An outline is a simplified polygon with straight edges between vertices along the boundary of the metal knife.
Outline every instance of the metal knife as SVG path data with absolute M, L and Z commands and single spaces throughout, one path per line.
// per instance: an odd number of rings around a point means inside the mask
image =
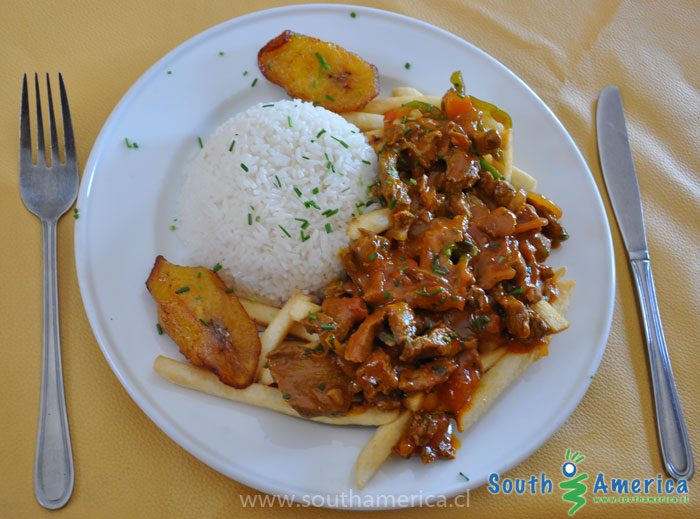
M 607 86 L 601 93 L 598 100 L 596 115 L 598 152 L 604 179 L 633 273 L 642 320 L 650 367 L 660 447 L 666 471 L 675 479 L 690 479 L 694 471 L 694 463 L 687 429 L 672 370 L 657 303 L 648 250 L 638 181 L 628 138 L 620 92 L 617 86 Z

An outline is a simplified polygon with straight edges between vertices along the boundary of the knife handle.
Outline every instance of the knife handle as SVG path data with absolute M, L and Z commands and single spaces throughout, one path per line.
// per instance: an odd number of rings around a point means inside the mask
M 662 327 L 650 262 L 648 254 L 644 253 L 638 258 L 631 258 L 630 262 L 634 275 L 636 289 L 642 315 L 644 335 L 647 348 L 653 389 L 657 426 L 662 455 L 666 471 L 675 479 L 690 479 L 694 471 L 694 462 L 685 419 L 679 398 Z

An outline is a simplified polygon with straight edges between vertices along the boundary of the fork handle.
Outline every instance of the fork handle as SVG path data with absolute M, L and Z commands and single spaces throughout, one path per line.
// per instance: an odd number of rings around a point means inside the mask
M 40 405 L 34 474 L 34 485 L 36 498 L 43 507 L 50 509 L 58 509 L 65 505 L 72 495 L 74 480 L 74 468 L 66 408 L 62 370 L 60 340 L 57 279 L 56 240 L 56 220 L 42 221 L 43 247 L 43 349 Z
M 644 335 L 648 353 L 656 414 L 657 427 L 663 460 L 667 473 L 675 479 L 690 479 L 694 471 L 693 457 L 685 419 L 678 394 L 660 318 L 650 261 L 647 257 L 630 260 L 642 315 Z

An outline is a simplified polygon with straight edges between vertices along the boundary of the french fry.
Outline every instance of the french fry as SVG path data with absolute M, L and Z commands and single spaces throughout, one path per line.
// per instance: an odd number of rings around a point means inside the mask
M 537 183 L 536 179 L 535 179 L 525 172 L 517 167 L 513 165 L 512 167 L 511 176 L 510 182 L 515 189 L 524 189 L 527 191 L 533 191 L 535 188 Z
M 250 317 L 257 323 L 266 326 L 270 324 L 280 309 L 276 307 L 262 303 L 243 299 L 239 299 L 242 305 Z M 293 323 L 289 329 L 289 333 L 298 338 L 311 342 L 318 338 L 316 334 L 309 333 L 303 325 L 299 323 Z
M 511 181 L 512 176 L 513 164 L 513 148 L 512 144 L 513 136 L 513 132 L 511 128 L 502 132 L 502 137 L 503 135 L 505 145 L 503 149 L 503 160 L 505 168 L 504 175 L 508 181 Z
M 423 94 L 418 90 L 412 87 L 398 87 L 393 89 L 392 90 L 392 96 L 397 97 L 410 97 L 423 96 Z
M 384 120 L 383 116 L 379 114 L 360 112 L 347 112 L 341 114 L 345 119 L 348 122 L 358 127 L 362 132 L 382 129 L 384 125 Z
M 411 418 L 412 412 L 406 409 L 395 421 L 378 427 L 374 434 L 367 444 L 364 446 L 357 459 L 355 470 L 355 479 L 359 490 L 363 489 L 366 484 L 384 462 L 391 452 L 392 447 L 397 443 L 403 434 Z
M 569 327 L 569 322 L 548 302 L 543 299 L 531 306 L 548 325 L 553 333 L 556 333 L 564 330 Z
M 573 294 L 576 284 L 575 280 L 564 280 L 558 281 L 559 297 L 551 305 L 563 316 L 566 312 Z
M 360 238 L 361 234 L 360 230 L 365 230 L 375 234 L 380 234 L 390 227 L 390 218 L 391 210 L 387 208 L 381 208 L 361 215 L 353 219 L 349 224 L 346 232 L 350 239 L 355 240 Z
M 300 321 L 305 318 L 311 313 L 315 313 L 322 309 L 320 306 L 312 302 L 308 299 L 304 299 L 300 298 L 295 304 L 290 306 L 289 311 L 290 317 L 295 321 Z
M 430 96 L 424 95 L 418 96 L 411 95 L 407 96 L 400 96 L 384 98 L 378 98 L 371 101 L 364 107 L 363 111 L 368 113 L 379 114 L 384 114 L 389 111 L 398 109 L 404 104 L 413 101 L 419 101 L 439 107 L 441 106 L 442 100 L 442 96 Z
M 507 348 L 503 347 L 500 347 L 485 353 L 480 356 L 482 368 L 482 372 L 486 372 L 498 362 L 507 352 Z
M 462 414 L 458 423 L 459 431 L 464 431 L 476 422 L 510 384 L 528 367 L 539 357 L 541 348 L 537 347 L 526 353 L 507 353 L 481 377 L 478 385 L 471 398 L 471 406 L 467 412 Z
M 257 370 L 257 380 L 264 384 L 269 385 L 274 382 L 270 373 L 269 368 L 266 368 L 268 354 L 274 350 L 282 341 L 286 336 L 294 321 L 300 319 L 294 319 L 291 314 L 292 312 L 297 313 L 300 306 L 306 308 L 308 303 L 311 303 L 310 297 L 302 294 L 297 293 L 288 300 L 286 304 L 282 307 L 269 324 L 261 336 L 261 350 Z
M 236 389 L 223 383 L 210 371 L 182 362 L 162 356 L 157 356 L 153 368 L 162 378 L 179 386 L 191 389 L 217 397 L 266 409 L 290 416 L 302 418 L 288 403 L 277 388 L 255 383 L 244 389 Z M 387 411 L 374 408 L 368 408 L 358 412 L 336 417 L 314 417 L 309 420 L 332 425 L 354 425 L 373 426 L 387 424 L 395 421 L 399 414 L 398 410 Z

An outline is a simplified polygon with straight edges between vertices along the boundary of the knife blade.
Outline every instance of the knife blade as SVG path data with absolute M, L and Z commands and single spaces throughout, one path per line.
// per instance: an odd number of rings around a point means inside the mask
M 676 479 L 690 479 L 694 471 L 694 462 L 686 424 L 671 366 L 657 302 L 646 237 L 640 191 L 627 131 L 620 91 L 617 86 L 606 86 L 599 96 L 596 112 L 596 124 L 599 159 L 609 197 L 623 240 L 634 277 L 636 292 L 641 315 L 650 368 L 659 440 L 662 456 L 667 473 Z

